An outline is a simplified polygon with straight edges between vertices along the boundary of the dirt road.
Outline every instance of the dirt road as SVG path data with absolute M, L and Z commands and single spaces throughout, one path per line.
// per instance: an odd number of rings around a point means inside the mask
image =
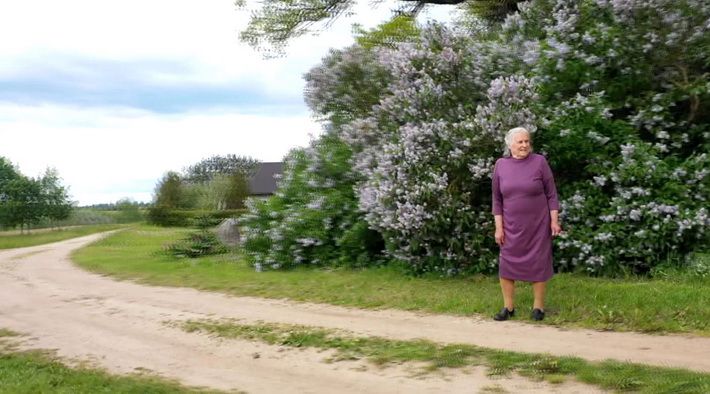
M 59 356 L 78 361 L 87 361 L 113 372 L 122 373 L 148 370 L 190 385 L 259 393 L 314 393 L 477 392 L 482 389 L 500 386 L 511 392 L 596 392 L 592 387 L 573 382 L 555 386 L 518 377 L 489 379 L 481 367 L 415 377 L 410 366 L 379 368 L 363 362 L 324 363 L 329 353 L 306 349 L 294 350 L 247 341 L 224 340 L 182 331 L 164 322 L 206 318 L 236 318 L 246 322 L 277 322 L 343 329 L 359 334 L 401 339 L 424 338 L 439 342 L 464 343 L 517 351 L 579 356 L 590 360 L 615 359 L 710 372 L 710 338 L 599 332 L 588 330 L 567 330 L 514 322 L 499 323 L 477 318 L 422 314 L 391 310 L 369 311 L 325 305 L 222 295 L 181 288 L 154 287 L 116 281 L 83 271 L 73 266 L 68 257 L 71 251 L 98 239 L 99 234 L 52 244 L 0 252 L 0 327 L 27 334 L 23 344 L 25 348 L 55 349 Z

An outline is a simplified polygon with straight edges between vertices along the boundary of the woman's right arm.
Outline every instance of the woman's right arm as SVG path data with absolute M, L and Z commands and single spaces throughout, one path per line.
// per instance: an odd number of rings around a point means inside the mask
M 501 247 L 504 243 L 505 239 L 503 228 L 503 219 L 502 215 L 494 215 L 495 221 L 495 242 Z
M 495 240 L 497 244 L 502 246 L 504 242 L 503 219 L 503 197 L 500 189 L 498 171 L 498 166 L 497 162 L 493 172 L 492 181 L 492 211 L 495 221 Z

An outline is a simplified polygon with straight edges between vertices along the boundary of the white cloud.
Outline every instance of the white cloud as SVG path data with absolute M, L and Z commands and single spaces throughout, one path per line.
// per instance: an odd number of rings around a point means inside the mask
M 105 61 L 179 63 L 185 67 L 172 73 L 165 70 L 129 70 L 155 83 L 224 83 L 237 80 L 258 81 L 269 93 L 302 88 L 301 74 L 317 63 L 330 47 L 342 47 L 352 43 L 351 24 L 359 23 L 366 27 L 373 27 L 390 16 L 392 4 L 387 3 L 374 6 L 368 1 L 359 2 L 353 17 L 342 17 L 332 26 L 317 36 L 302 37 L 291 41 L 286 57 L 266 60 L 258 53 L 238 40 L 238 33 L 248 22 L 249 10 L 237 10 L 232 0 L 124 0 L 117 2 L 89 0 L 24 0 L 0 3 L 0 36 L 13 38 L 0 41 L 0 55 L 3 59 L 0 69 L 0 75 L 18 75 L 32 70 L 32 64 L 52 63 L 65 57 L 93 58 Z M 422 19 L 433 17 L 443 19 L 452 7 L 429 7 L 430 14 L 425 14 Z
M 109 202 L 95 198 L 109 194 L 143 201 L 160 177 L 169 170 L 177 171 L 204 158 L 214 155 L 234 154 L 252 157 L 261 161 L 280 161 L 291 148 L 307 145 L 310 135 L 317 135 L 321 128 L 305 114 L 298 116 L 269 116 L 241 113 L 235 108 L 216 109 L 206 112 L 165 115 L 125 108 L 84 109 L 49 105 L 35 108 L 0 104 L 0 113 L 4 114 L 0 121 L 0 154 L 9 158 L 25 175 L 38 176 L 48 167 L 56 167 L 66 185 L 70 185 L 73 197 L 82 204 Z
M 353 18 L 341 18 L 321 35 L 298 38 L 289 44 L 285 57 L 268 60 L 238 40 L 238 33 L 247 23 L 249 12 L 235 9 L 233 0 L 124 0 L 111 2 L 91 0 L 23 0 L 0 2 L 0 71 L 0 82 L 15 94 L 0 95 L 0 155 L 19 165 L 22 172 L 35 177 L 47 167 L 56 167 L 80 204 L 109 202 L 128 196 L 140 201 L 148 200 L 154 184 L 167 170 L 179 170 L 206 157 L 218 154 L 247 155 L 263 161 L 279 161 L 290 148 L 307 145 L 310 135 L 318 134 L 320 129 L 310 118 L 304 105 L 297 108 L 293 98 L 301 95 L 304 85 L 302 75 L 318 63 L 331 47 L 343 47 L 352 43 L 351 24 L 357 22 L 367 28 L 375 26 L 389 16 L 393 3 L 384 3 L 374 8 L 369 0 L 360 3 Z M 145 103 L 145 99 L 158 101 L 180 93 L 179 103 L 159 114 L 161 103 Z M 432 17 L 441 20 L 452 7 L 432 7 Z M 234 96 L 247 97 L 246 105 L 237 106 Z M 128 100 L 115 100 L 107 96 L 121 97 L 132 92 L 135 96 Z M 221 96 L 231 96 L 221 103 Z

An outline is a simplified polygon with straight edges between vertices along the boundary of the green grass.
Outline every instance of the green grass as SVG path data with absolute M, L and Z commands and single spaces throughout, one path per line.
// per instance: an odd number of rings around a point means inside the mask
M 392 267 L 360 270 L 315 270 L 301 269 L 285 272 L 255 272 L 235 255 L 190 259 L 178 259 L 159 253 L 162 246 L 183 236 L 187 230 L 141 226 L 113 235 L 75 253 L 73 259 L 86 269 L 124 279 L 133 279 L 149 284 L 190 287 L 233 294 L 316 302 L 364 308 L 388 308 L 458 315 L 480 314 L 487 318 L 501 307 L 501 297 L 497 278 L 481 276 L 462 278 L 418 278 L 405 275 Z M 710 336 L 710 277 L 690 279 L 671 277 L 664 279 L 607 279 L 561 274 L 550 282 L 544 324 L 624 331 L 691 333 Z M 523 284 L 517 289 L 517 304 L 520 313 L 516 320 L 531 321 L 526 310 L 532 304 L 531 286 Z
M 488 367 L 488 375 L 507 375 L 513 372 L 535 379 L 546 380 L 552 383 L 561 383 L 568 377 L 573 377 L 582 382 L 599 386 L 605 389 L 646 393 L 700 393 L 710 391 L 710 374 L 697 373 L 678 369 L 652 367 L 636 364 L 608 361 L 595 363 L 572 357 L 557 357 L 541 354 L 529 354 L 495 350 L 464 344 L 440 344 L 424 340 L 399 341 L 375 337 L 356 337 L 346 332 L 305 326 L 264 323 L 249 325 L 227 320 L 220 321 L 201 320 L 182 323 L 182 328 L 189 332 L 202 332 L 225 338 L 234 338 L 259 341 L 274 345 L 303 348 L 331 349 L 337 351 L 330 361 L 365 359 L 377 365 L 385 366 L 392 363 L 417 362 L 426 364 L 425 372 L 444 368 L 458 368 L 481 365 Z
M 122 376 L 112 375 L 100 370 L 88 368 L 70 368 L 58 361 L 49 352 L 33 351 L 25 351 L 21 352 L 13 350 L 11 345 L 0 341 L 0 394 L 37 393 L 85 393 L 89 394 L 100 393 L 202 393 L 209 392 L 204 390 L 184 387 L 177 383 L 160 378 L 142 375 L 134 375 Z M 0 338 L 19 335 L 5 329 L 0 329 Z
M 0 328 L 0 339 L 2 339 L 4 337 L 14 337 L 19 336 L 19 334 L 12 331 L 4 328 Z
M 16 234 L 13 232 L 0 232 L 0 249 L 8 249 L 32 246 L 50 243 L 83 236 L 87 235 L 126 227 L 126 225 L 108 224 L 110 225 L 89 225 L 46 231 L 38 231 L 27 234 Z

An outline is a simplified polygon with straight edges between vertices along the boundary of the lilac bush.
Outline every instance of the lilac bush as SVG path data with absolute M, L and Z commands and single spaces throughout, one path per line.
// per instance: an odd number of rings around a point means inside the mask
M 380 263 L 383 244 L 381 235 L 367 226 L 362 213 L 358 210 L 354 186 L 361 176 L 351 166 L 352 149 L 339 135 L 342 125 L 366 115 L 385 89 L 388 75 L 369 51 L 356 46 L 341 50 L 333 50 L 318 67 L 313 68 L 307 75 L 306 101 L 317 116 L 325 123 L 326 133 L 311 143 L 308 148 L 294 150 L 287 156 L 283 176 L 279 181 L 277 194 L 267 200 L 251 200 L 248 213 L 240 219 L 245 233 L 243 245 L 249 261 L 258 270 L 288 268 L 301 265 L 314 266 L 366 266 Z
M 709 195 L 707 174 L 709 117 L 708 113 L 710 48 L 710 4 L 704 1 L 653 1 L 534 1 L 506 22 L 501 34 L 510 42 L 519 43 L 518 51 L 525 60 L 525 68 L 538 82 L 540 98 L 539 127 L 536 144 L 549 155 L 563 199 L 563 219 L 568 231 L 557 244 L 558 268 L 562 270 L 583 270 L 594 273 L 649 272 L 654 266 L 673 260 L 682 263 L 684 255 L 707 242 L 707 199 Z
M 460 27 L 425 26 L 419 38 L 393 47 L 365 49 L 356 46 L 332 53 L 307 75 L 306 101 L 326 123 L 327 132 L 323 140 L 336 141 L 342 154 L 332 158 L 317 144 L 290 157 L 294 162 L 278 196 L 251 209 L 258 219 L 249 219 L 247 249 L 261 266 L 280 266 L 342 259 L 344 255 L 375 256 L 377 247 L 384 247 L 390 258 L 405 262 L 413 272 L 437 272 L 448 276 L 464 272 L 494 272 L 497 262 L 490 205 L 490 176 L 493 164 L 503 151 L 502 135 L 511 127 L 523 126 L 532 131 L 535 150 L 546 155 L 554 171 L 561 199 L 564 234 L 555 244 L 556 269 L 597 274 L 648 273 L 661 264 L 683 264 L 685 255 L 707 243 L 710 156 L 710 3 L 699 0 L 583 0 L 530 0 L 498 26 L 480 29 L 476 23 L 462 23 Z M 327 183 L 318 166 L 338 162 L 339 176 Z M 378 241 L 358 250 L 365 234 L 377 234 Z M 339 239 L 349 239 L 347 249 Z
M 305 74 L 306 86 L 304 94 L 306 102 L 315 115 L 326 122 L 327 127 L 331 129 L 339 129 L 343 125 L 354 120 L 363 118 L 368 116 L 371 110 L 387 92 L 390 76 L 386 69 L 377 61 L 376 53 L 356 45 L 340 50 L 331 50 L 329 54 L 325 56 L 321 64 L 315 67 Z
M 563 220 L 568 224 L 569 230 L 557 243 L 560 267 L 566 269 L 583 268 L 589 272 L 614 274 L 620 271 L 635 272 L 647 272 L 655 266 L 669 258 L 682 256 L 705 240 L 705 231 L 710 224 L 708 208 L 707 155 L 703 154 L 691 157 L 674 166 L 660 158 L 657 149 L 647 142 L 637 141 L 621 145 L 619 158 L 612 162 L 597 165 L 597 175 L 591 179 L 575 185 L 573 195 L 562 202 Z
M 249 212 L 239 219 L 243 232 L 243 244 L 248 261 L 258 270 L 289 268 L 300 265 L 317 266 L 341 266 L 358 267 L 377 264 L 382 246 L 381 236 L 367 227 L 356 207 L 356 201 L 353 188 L 354 181 L 348 159 L 351 151 L 338 138 L 331 135 L 316 140 L 307 148 L 294 150 L 287 156 L 283 176 L 278 182 L 279 186 L 276 195 L 266 200 L 252 199 L 248 201 Z
M 358 187 L 359 208 L 364 212 L 369 225 L 384 235 L 388 253 L 393 257 L 407 263 L 416 272 L 434 271 L 449 275 L 465 271 L 489 271 L 495 264 L 495 253 L 488 233 L 492 230 L 489 177 L 495 157 L 502 145 L 502 135 L 498 128 L 508 120 L 492 114 L 498 108 L 505 108 L 513 114 L 511 121 L 535 118 L 522 104 L 533 100 L 532 82 L 522 76 L 504 77 L 503 52 L 497 47 L 444 27 L 434 25 L 424 29 L 419 42 L 401 45 L 395 50 L 380 50 L 380 61 L 392 76 L 387 95 L 373 108 L 369 117 L 352 122 L 343 129 L 344 138 L 353 146 L 355 152 L 354 169 L 363 175 Z

